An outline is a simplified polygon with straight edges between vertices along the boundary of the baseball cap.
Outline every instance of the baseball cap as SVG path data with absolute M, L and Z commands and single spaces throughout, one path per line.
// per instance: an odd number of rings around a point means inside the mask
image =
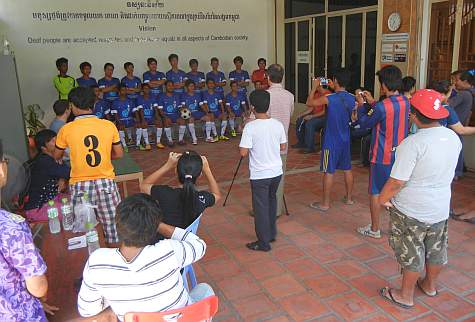
M 442 94 L 434 90 L 428 89 L 422 89 L 417 91 L 416 91 L 410 100 L 410 104 L 422 114 L 428 118 L 436 120 L 442 119 L 448 117 L 449 113 L 447 109 L 442 106 L 442 102 L 443 98 Z

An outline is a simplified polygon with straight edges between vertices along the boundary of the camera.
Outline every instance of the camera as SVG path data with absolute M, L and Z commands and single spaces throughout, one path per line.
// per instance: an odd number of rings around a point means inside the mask
M 320 85 L 323 86 L 328 86 L 329 82 L 327 78 L 323 77 L 318 77 L 320 81 Z

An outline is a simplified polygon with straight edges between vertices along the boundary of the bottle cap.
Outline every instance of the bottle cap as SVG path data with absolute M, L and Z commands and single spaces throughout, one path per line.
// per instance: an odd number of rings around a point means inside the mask
M 50 206 L 54 206 L 54 200 L 50 200 L 49 202 L 48 200 L 48 205 Z

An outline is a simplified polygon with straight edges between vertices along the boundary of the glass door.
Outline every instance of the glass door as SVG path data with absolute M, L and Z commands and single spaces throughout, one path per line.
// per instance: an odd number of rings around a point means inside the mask
M 310 67 L 312 54 L 311 56 L 311 20 L 304 20 L 296 22 L 297 26 L 296 43 L 297 41 L 296 48 L 297 48 L 296 55 L 297 87 L 296 93 L 297 93 L 296 101 L 300 103 L 305 103 L 309 92 L 310 82 L 310 73 L 311 69 Z

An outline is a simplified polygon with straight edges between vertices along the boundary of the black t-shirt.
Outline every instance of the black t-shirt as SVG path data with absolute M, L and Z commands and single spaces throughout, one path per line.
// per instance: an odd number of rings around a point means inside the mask
M 154 185 L 151 189 L 151 196 L 158 201 L 159 204 L 164 216 L 163 221 L 167 224 L 178 227 L 183 228 L 183 229 L 189 226 L 206 208 L 215 205 L 215 200 L 214 195 L 206 191 L 198 191 L 196 195 L 197 199 L 197 208 L 196 213 L 193 214 L 191 222 L 185 222 L 185 217 L 180 196 L 183 190 L 182 188 L 174 188 L 164 185 Z

